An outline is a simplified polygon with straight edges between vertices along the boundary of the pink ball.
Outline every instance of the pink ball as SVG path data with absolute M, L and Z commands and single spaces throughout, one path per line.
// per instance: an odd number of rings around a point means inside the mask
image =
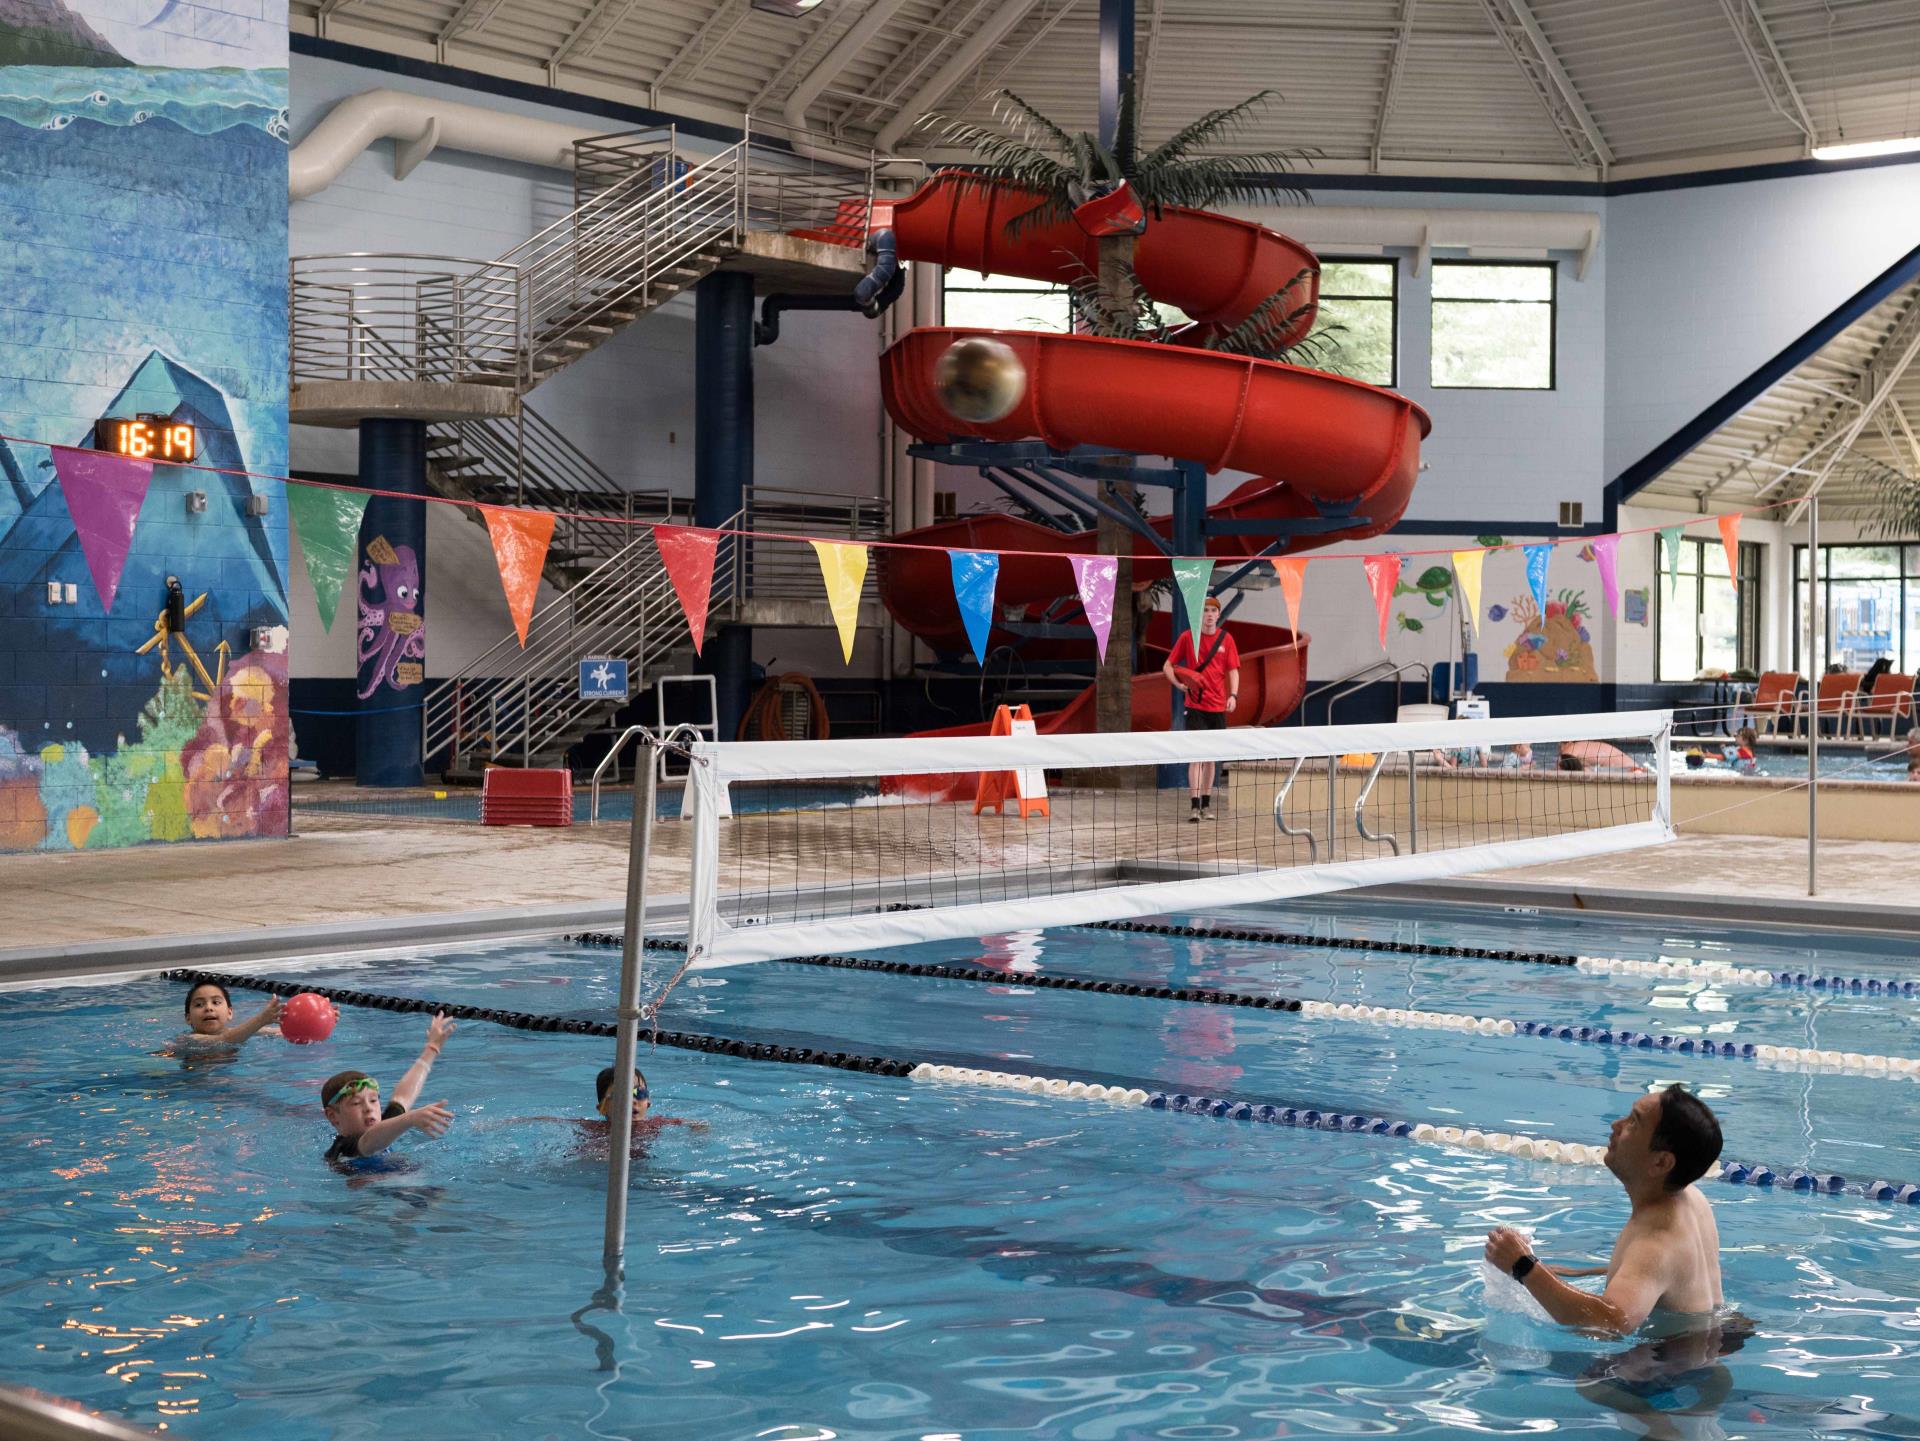
M 300 993 L 288 1000 L 283 1007 L 279 1023 L 281 1032 L 285 1039 L 296 1044 L 308 1044 L 327 1040 L 337 1020 L 337 1010 L 329 999 L 314 993 Z

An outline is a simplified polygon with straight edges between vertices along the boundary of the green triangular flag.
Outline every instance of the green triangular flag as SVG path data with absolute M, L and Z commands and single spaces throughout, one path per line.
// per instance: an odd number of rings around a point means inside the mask
M 1672 597 L 1676 580 L 1679 560 L 1679 550 L 1684 526 L 1673 526 L 1660 529 L 1658 533 L 1664 556 L 1664 568 L 1668 597 Z
M 287 489 L 290 516 L 299 539 L 307 573 L 314 589 L 317 607 L 325 629 L 330 632 L 345 581 L 356 570 L 359 530 L 369 497 L 367 492 L 289 482 Z
M 1198 623 L 1208 591 L 1214 564 L 1210 557 L 1173 559 L 1172 567 L 1176 584 L 1185 608 L 1184 617 L 1176 617 L 1175 639 L 1184 629 L 1198 633 Z

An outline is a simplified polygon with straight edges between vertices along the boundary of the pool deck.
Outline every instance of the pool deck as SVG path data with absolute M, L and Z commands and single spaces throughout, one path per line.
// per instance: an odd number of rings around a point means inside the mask
M 378 937 L 379 925 L 463 912 L 518 912 L 532 922 L 617 905 L 625 889 L 627 826 L 544 829 L 487 828 L 467 823 L 308 814 L 293 839 L 0 857 L 0 953 L 110 942 L 306 926 L 322 933 L 352 929 L 356 946 Z M 1506 871 L 1428 892 L 1501 903 L 1634 910 L 1800 924 L 1865 925 L 1920 931 L 1920 906 L 1892 904 L 1920 897 L 1920 844 L 1856 840 L 1822 841 L 1819 900 L 1807 906 L 1805 842 L 1753 835 L 1686 836 L 1669 846 L 1561 864 Z M 684 858 L 666 826 L 656 847 L 657 883 L 666 892 L 684 888 Z

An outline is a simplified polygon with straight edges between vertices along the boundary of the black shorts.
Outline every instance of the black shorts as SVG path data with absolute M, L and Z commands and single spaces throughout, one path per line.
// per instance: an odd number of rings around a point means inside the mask
M 1191 730 L 1222 730 L 1226 728 L 1227 715 L 1226 711 L 1205 711 L 1189 705 L 1186 710 L 1186 729 Z

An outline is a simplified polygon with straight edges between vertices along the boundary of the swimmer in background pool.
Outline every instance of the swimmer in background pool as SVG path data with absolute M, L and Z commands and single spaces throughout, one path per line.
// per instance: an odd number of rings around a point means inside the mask
M 686 1126 L 692 1133 L 705 1132 L 708 1128 L 705 1123 L 677 1118 L 650 1116 L 650 1090 L 643 1074 L 636 1068 L 633 1074 L 631 1134 L 635 1143 L 650 1139 L 668 1126 Z M 610 1130 L 612 1105 L 619 1102 L 611 1095 L 616 1068 L 609 1066 L 602 1069 L 596 1077 L 596 1110 L 600 1119 L 583 1119 L 575 1122 L 585 1140 L 598 1140 L 603 1146 Z
M 1604 1162 L 1627 1191 L 1632 1210 L 1605 1268 L 1551 1268 L 1536 1261 L 1525 1238 L 1511 1228 L 1497 1228 L 1488 1235 L 1484 1252 L 1488 1262 L 1508 1273 L 1561 1325 L 1621 1335 L 1636 1332 L 1657 1312 L 1680 1322 L 1716 1312 L 1723 1304 L 1716 1225 L 1709 1202 L 1693 1184 L 1719 1159 L 1722 1143 L 1720 1126 L 1706 1104 L 1677 1084 L 1659 1093 L 1642 1096 L 1612 1128 Z M 1606 1275 L 1603 1293 L 1596 1295 L 1569 1286 L 1563 1276 Z
M 232 1002 L 226 988 L 217 982 L 202 981 L 191 987 L 184 1003 L 184 1013 L 190 1031 L 180 1039 L 190 1045 L 218 1045 L 238 1047 L 278 1020 L 282 1009 L 281 998 L 272 995 L 259 1012 L 244 1022 L 234 1025 Z

